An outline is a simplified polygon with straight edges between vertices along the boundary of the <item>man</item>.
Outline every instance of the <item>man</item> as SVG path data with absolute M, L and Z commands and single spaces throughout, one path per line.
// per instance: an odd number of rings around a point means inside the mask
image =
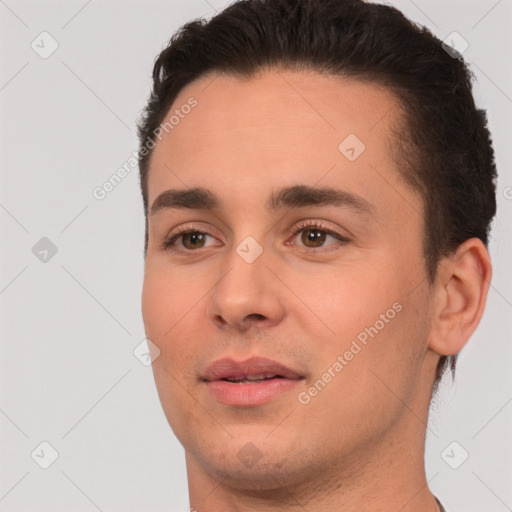
M 153 370 L 162 406 L 170 425 L 185 449 L 191 508 L 200 512 L 295 510 L 320 511 L 417 512 L 445 510 L 428 488 L 424 467 L 424 446 L 430 399 L 446 367 L 455 368 L 455 355 L 463 348 L 481 320 L 491 277 L 491 263 L 487 249 L 489 225 L 496 211 L 494 156 L 484 112 L 475 108 L 468 71 L 460 56 L 391 7 L 354 0 L 258 0 L 237 2 L 207 21 L 193 21 L 182 28 L 156 60 L 152 95 L 139 125 L 141 183 L 146 216 L 146 255 L 142 310 L 146 332 L 156 353 Z

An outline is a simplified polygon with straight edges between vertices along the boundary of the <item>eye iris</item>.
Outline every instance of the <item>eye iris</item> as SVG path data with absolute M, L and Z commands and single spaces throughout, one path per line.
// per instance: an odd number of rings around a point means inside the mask
M 193 233 L 185 233 L 183 236 L 183 245 L 188 249 L 193 249 L 198 247 L 202 247 L 204 243 L 204 234 L 195 232 L 191 232 Z M 189 246 L 188 241 L 192 242 Z
M 302 240 L 306 246 L 313 247 L 320 245 L 325 241 L 326 233 L 323 231 L 316 229 L 309 229 L 302 232 Z M 317 244 L 315 245 L 309 245 L 309 243 Z

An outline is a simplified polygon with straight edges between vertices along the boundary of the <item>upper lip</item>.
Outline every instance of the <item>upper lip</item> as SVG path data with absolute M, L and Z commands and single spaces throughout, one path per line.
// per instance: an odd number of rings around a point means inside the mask
M 290 379 L 298 379 L 303 377 L 295 371 L 276 361 L 267 358 L 259 357 L 253 357 L 243 361 L 236 361 L 231 358 L 224 358 L 217 360 L 208 366 L 203 376 L 203 380 L 210 381 L 229 378 L 234 379 L 245 379 L 249 376 L 256 376 L 261 374 L 274 375 Z

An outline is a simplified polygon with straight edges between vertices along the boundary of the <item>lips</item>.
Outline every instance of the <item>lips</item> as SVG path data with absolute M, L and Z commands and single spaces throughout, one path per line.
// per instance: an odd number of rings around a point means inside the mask
M 266 380 L 274 378 L 295 379 L 299 379 L 303 378 L 299 373 L 276 361 L 261 357 L 253 357 L 245 361 L 238 362 L 230 358 L 219 359 L 209 366 L 204 373 L 203 380 L 208 381 L 225 380 L 233 382 L 253 382 Z
M 202 377 L 211 396 L 224 405 L 235 407 L 248 407 L 261 406 L 278 398 L 285 395 L 298 386 L 304 377 L 297 372 L 276 361 L 260 357 L 254 357 L 244 361 L 238 362 L 230 358 L 226 358 L 218 360 L 208 367 Z

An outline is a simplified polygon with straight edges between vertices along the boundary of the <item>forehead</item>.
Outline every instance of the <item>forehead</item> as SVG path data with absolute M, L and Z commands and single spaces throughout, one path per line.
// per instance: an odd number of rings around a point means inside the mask
M 148 180 L 148 201 L 150 205 L 163 190 L 204 186 L 219 195 L 237 195 L 240 202 L 249 195 L 257 196 L 262 204 L 267 198 L 269 189 L 300 184 L 334 186 L 341 186 L 369 199 L 382 199 L 383 192 L 398 197 L 390 190 L 383 190 L 383 178 L 392 189 L 400 183 L 392 128 L 402 118 L 399 103 L 391 92 L 377 84 L 312 73 L 283 70 L 264 71 L 249 79 L 213 73 L 202 77 L 186 86 L 177 97 L 162 123 L 174 115 L 172 128 L 164 132 L 153 151 Z M 195 103 L 193 108 L 186 107 Z

